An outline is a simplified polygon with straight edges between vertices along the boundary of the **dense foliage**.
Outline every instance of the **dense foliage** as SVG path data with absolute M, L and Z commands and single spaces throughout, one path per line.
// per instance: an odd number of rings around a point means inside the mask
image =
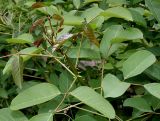
M 0 11 L 0 82 L 0 121 L 90 121 L 107 121 L 111 120 L 124 121 L 159 121 L 160 119 L 160 27 L 160 0 L 45 0 L 37 2 L 33 0 L 0 0 Z

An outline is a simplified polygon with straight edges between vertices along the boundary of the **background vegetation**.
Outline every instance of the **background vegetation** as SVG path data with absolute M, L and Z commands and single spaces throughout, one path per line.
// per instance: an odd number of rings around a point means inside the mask
M 160 56 L 160 0 L 46 0 L 37 2 L 33 0 L 0 0 L 0 11 L 0 101 L 0 121 L 89 121 L 106 121 L 110 120 L 119 121 L 160 121 L 160 64 L 159 60 Z

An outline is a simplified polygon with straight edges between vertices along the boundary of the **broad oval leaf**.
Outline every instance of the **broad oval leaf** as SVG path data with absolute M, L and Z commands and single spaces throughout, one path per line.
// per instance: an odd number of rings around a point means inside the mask
M 132 15 L 128 9 L 127 8 L 119 7 L 113 7 L 111 8 L 110 8 L 101 13 L 101 15 L 105 17 L 107 19 L 111 18 L 112 17 L 121 18 L 129 21 L 133 21 Z
M 142 50 L 140 51 L 139 51 L 131 55 L 123 64 L 122 71 L 123 71 L 124 79 L 126 79 L 137 75 L 141 73 L 155 62 L 156 60 L 155 56 L 150 52 L 146 50 Z
M 105 98 L 110 97 L 115 97 L 113 98 L 121 96 L 123 94 L 124 94 L 125 91 L 129 88 L 130 84 L 125 82 L 120 81 L 117 77 L 111 74 L 107 74 L 102 81 L 102 87 L 104 92 L 104 96 Z
M 53 114 L 51 113 L 41 113 L 43 114 L 39 114 L 37 115 L 32 117 L 29 121 L 53 121 Z
M 24 44 L 25 43 L 33 43 L 34 39 L 32 35 L 28 33 L 23 34 L 21 35 L 16 38 L 7 39 L 7 42 L 10 43 Z
M 13 111 L 8 108 L 3 108 L 1 109 L 0 110 L 0 121 L 28 121 L 27 117 L 25 117 L 25 116 L 22 112 L 18 111 Z
M 48 101 L 52 99 L 60 94 L 60 92 L 57 87 L 51 84 L 47 83 L 40 83 L 42 84 L 38 84 L 29 88 L 25 90 L 19 94 L 12 100 L 10 108 L 13 110 L 17 110 L 21 109 L 35 105 Z
M 106 100 L 99 94 L 97 93 L 92 89 L 86 86 L 82 86 L 80 87 L 79 87 L 71 92 L 71 95 L 75 97 L 87 105 L 98 111 L 104 115 L 105 116 L 111 119 L 114 119 L 115 117 L 115 111 L 111 104 Z
M 160 99 L 160 92 L 159 94 L 160 90 L 160 83 L 148 83 L 150 84 L 145 84 L 144 87 L 150 94 Z
M 128 40 L 143 39 L 143 34 L 139 29 L 135 28 L 128 28 L 124 30 L 123 30 L 119 33 L 120 34 L 116 36 L 118 37 L 113 38 L 111 42 L 114 42 L 112 43 L 117 42 L 122 42 Z
M 156 18 L 159 23 L 160 23 L 160 6 L 159 8 L 160 4 L 160 1 L 158 0 L 145 0 L 145 3 L 150 10 L 153 14 L 155 18 Z
M 152 112 L 150 105 L 148 104 L 146 100 L 141 97 L 132 97 L 134 98 L 129 98 L 124 101 L 123 105 L 126 106 L 132 107 L 137 109 L 143 112 Z
M 23 64 L 23 58 L 19 55 L 13 56 L 14 60 L 13 58 L 12 65 L 12 73 L 13 79 L 16 85 L 21 89 L 22 88 L 23 76 L 23 67 L 24 69 Z

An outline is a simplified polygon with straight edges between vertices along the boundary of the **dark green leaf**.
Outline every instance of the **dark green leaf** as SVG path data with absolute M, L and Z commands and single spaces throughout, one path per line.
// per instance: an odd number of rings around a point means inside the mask
M 126 106 L 132 107 L 137 109 L 143 112 L 152 112 L 152 111 L 149 105 L 146 100 L 141 97 L 132 97 L 134 98 L 129 98 L 124 101 L 123 105 Z
M 159 81 L 160 81 L 160 64 L 159 63 L 155 63 L 157 64 L 154 64 L 145 70 L 144 73 L 150 77 Z
M 53 114 L 51 113 L 41 113 L 43 114 L 39 114 L 31 118 L 29 121 L 53 121 Z
M 98 121 L 95 119 L 93 119 L 95 118 L 89 115 L 83 115 L 81 116 L 76 118 L 75 121 Z
M 0 97 L 4 98 L 8 98 L 8 95 L 6 90 L 2 88 L 0 88 Z
M 0 109 L 0 121 L 28 121 L 28 120 L 25 116 L 24 114 L 19 111 L 12 111 L 8 108 L 4 108 Z

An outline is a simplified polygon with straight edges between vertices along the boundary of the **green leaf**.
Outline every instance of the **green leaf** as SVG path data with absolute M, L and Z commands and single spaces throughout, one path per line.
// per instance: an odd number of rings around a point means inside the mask
M 132 107 L 137 109 L 143 112 L 152 112 L 152 111 L 149 105 L 146 100 L 141 97 L 132 97 L 134 98 L 129 98 L 124 101 L 123 105 L 126 106 Z
M 13 110 L 17 110 L 21 109 L 35 105 L 42 103 L 43 103 L 52 99 L 60 94 L 60 92 L 57 87 L 51 84 L 47 83 L 40 83 L 42 84 L 38 84 L 29 88 L 25 90 L 19 94 L 12 100 L 10 108 Z
M 160 64 L 159 63 L 155 63 L 157 64 L 154 64 L 145 70 L 144 73 L 148 76 L 152 78 L 160 81 Z
M 5 66 L 3 70 L 3 73 L 4 75 L 10 73 L 12 69 L 12 63 L 14 59 L 12 56 L 10 59 L 9 57 L 9 59 Z
M 53 114 L 51 113 L 41 113 L 43 114 L 39 114 L 31 118 L 29 121 L 53 121 Z
M 102 88 L 104 92 L 104 96 L 105 98 L 110 97 L 118 97 L 125 93 L 125 91 L 129 88 L 130 84 L 125 82 L 120 81 L 117 77 L 111 74 L 107 74 L 102 81 Z
M 24 62 L 28 60 L 32 57 L 35 56 L 31 54 L 36 54 L 42 51 L 42 48 L 33 47 L 29 47 L 27 48 L 26 48 L 20 51 L 19 54 L 23 54 L 21 55 L 22 57 Z
M 115 25 L 108 27 L 104 32 L 104 34 L 102 40 L 100 44 L 100 51 L 105 59 L 106 58 L 109 56 L 118 49 L 117 44 L 116 45 L 112 45 L 111 41 L 112 39 L 117 37 L 119 35 L 119 31 L 120 33 L 123 29 L 124 28 L 120 25 Z M 116 49 L 113 49 L 114 48 Z
M 35 54 L 40 52 L 43 50 L 41 48 L 33 47 L 29 47 L 27 48 L 26 48 L 20 51 L 19 54 L 23 54 L 20 56 L 23 58 L 23 62 L 27 61 L 28 60 L 34 55 L 31 54 Z M 12 68 L 12 62 L 14 59 L 15 58 L 11 57 L 6 64 L 4 69 L 3 70 L 3 74 L 7 74 L 11 72 Z
M 76 25 L 74 26 L 79 26 L 83 24 L 81 23 L 85 20 L 83 18 L 79 16 L 75 16 L 70 14 L 65 14 L 64 17 L 64 25 L 68 25 L 72 26 Z
M 102 1 L 100 0 L 84 0 L 84 3 L 82 4 L 86 4 L 84 5 L 94 2 Z
M 0 97 L 4 98 L 8 98 L 8 95 L 5 89 L 1 88 L 0 89 Z
M 79 0 L 73 0 L 73 4 L 76 8 L 77 9 L 80 7 L 81 1 Z
M 145 0 L 145 3 L 146 5 L 150 10 L 153 14 L 153 15 L 157 20 L 160 24 L 160 6 L 159 8 L 160 4 L 160 1 L 158 0 Z
M 47 15 L 53 16 L 53 14 L 59 14 L 59 12 L 56 6 L 51 5 L 46 7 L 37 8 L 37 10 Z
M 156 56 L 160 56 L 160 47 L 159 47 L 153 46 L 155 47 L 147 48 L 147 50 L 151 52 Z
M 79 48 L 78 47 L 76 48 L 70 48 L 68 52 L 67 53 L 68 57 L 73 58 L 78 58 L 76 57 L 81 58 L 96 59 L 100 59 L 100 52 L 92 49 L 85 48 L 81 48 L 79 52 Z
M 155 62 L 156 60 L 155 56 L 150 52 L 146 50 L 142 50 L 140 51 L 139 51 L 131 55 L 123 64 L 122 70 L 124 77 L 124 79 L 126 79 L 137 75 L 141 73 Z
M 152 95 L 148 94 L 146 95 L 145 95 L 142 97 L 146 100 L 147 100 L 148 103 L 153 109 L 155 111 L 158 109 L 160 109 L 160 99 L 159 99 Z
M 117 6 L 128 3 L 125 1 L 127 0 L 107 0 L 107 3 L 111 4 L 111 6 Z
M 23 64 L 23 58 L 21 56 L 17 55 L 12 57 L 15 59 L 13 59 L 12 64 L 12 73 L 13 79 L 16 85 L 21 89 L 22 88 L 23 76 L 23 67 L 24 69 Z
M 122 42 L 128 40 L 143 39 L 143 34 L 139 29 L 135 28 L 128 28 L 124 30 L 123 30 L 119 33 L 120 34 L 116 36 L 118 37 L 112 39 L 111 43 L 112 42 L 114 43 L 117 42 Z
M 57 100 L 53 99 L 45 103 L 41 103 L 43 104 L 38 105 L 38 109 L 39 107 L 38 113 L 43 113 L 50 112 L 54 112 L 57 107 L 59 104 L 61 100 L 61 98 L 57 98 L 60 100 Z M 68 106 L 68 104 L 62 103 L 58 109 L 60 110 Z M 62 96 L 62 98 L 63 98 L 63 97 Z
M 119 7 L 114 7 L 110 8 L 101 13 L 101 15 L 105 17 L 107 19 L 112 18 L 110 17 L 120 18 L 124 19 L 128 21 L 133 21 L 132 15 L 128 9 L 127 8 Z
M 34 42 L 34 39 L 32 35 L 28 33 L 25 33 L 21 35 L 16 38 L 7 39 L 7 42 L 10 43 L 15 43 L 20 44 L 29 43 L 29 44 Z
M 74 120 L 77 121 L 96 121 L 98 120 L 94 119 L 94 117 L 89 115 L 83 115 L 78 117 Z
M 98 7 L 93 7 L 88 9 L 87 9 L 83 12 L 81 16 L 84 18 L 86 18 L 87 23 L 88 23 L 94 19 L 98 16 L 99 16 L 100 13 L 104 11 Z M 94 12 L 93 13 L 93 11 L 94 11 Z
M 106 100 L 99 94 L 97 93 L 92 89 L 86 86 L 82 86 L 80 87 L 79 87 L 71 92 L 71 95 L 75 97 L 87 105 L 98 111 L 104 115 L 105 116 L 111 119 L 114 119 L 115 117 L 115 111 L 111 104 Z
M 8 108 L 4 108 L 0 109 L 0 121 L 28 121 L 28 120 L 25 116 L 24 114 L 19 111 L 12 111 Z
M 69 71 L 64 71 L 60 74 L 59 81 L 59 88 L 61 92 L 65 93 L 69 88 L 72 83 L 73 79 L 72 75 L 69 73 L 67 72 Z M 74 84 L 72 87 L 72 90 L 75 86 Z
M 139 25 L 146 27 L 147 25 L 146 21 L 141 14 L 134 9 L 132 8 L 129 9 L 132 15 L 133 19 L 133 21 L 137 23 Z
M 160 98 L 160 92 L 159 94 L 160 90 L 160 83 L 148 83 L 150 84 L 145 84 L 144 87 L 150 94 L 158 98 L 159 100 Z

